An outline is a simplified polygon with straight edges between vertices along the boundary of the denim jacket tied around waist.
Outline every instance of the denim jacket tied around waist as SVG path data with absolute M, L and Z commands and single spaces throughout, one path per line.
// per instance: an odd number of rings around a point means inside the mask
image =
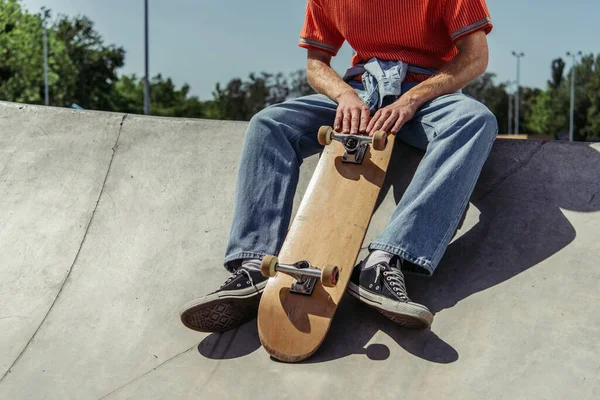
M 373 58 L 366 63 L 356 65 L 347 70 L 343 78 L 347 82 L 351 81 L 357 76 L 362 74 L 362 82 L 365 90 L 361 93 L 361 98 L 368 107 L 373 111 L 380 108 L 385 104 L 389 104 L 399 98 L 402 93 L 402 84 L 408 72 L 420 74 L 433 75 L 435 71 L 413 66 L 401 61 L 386 61 Z

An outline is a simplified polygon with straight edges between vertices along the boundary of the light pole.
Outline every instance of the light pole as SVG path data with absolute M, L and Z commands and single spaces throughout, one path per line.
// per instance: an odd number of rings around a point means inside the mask
M 575 76 L 576 60 L 576 56 L 581 56 L 582 52 L 580 51 L 576 53 L 567 52 L 566 55 L 572 57 L 573 61 L 572 67 L 571 86 L 571 93 L 570 116 L 569 140 L 571 142 L 575 141 L 574 140 L 574 121 L 575 99 Z
M 47 107 L 49 104 L 49 94 L 48 71 L 48 38 L 47 34 L 46 21 L 49 16 L 50 11 L 43 8 L 42 10 L 44 14 L 42 22 L 43 38 L 43 61 L 44 83 L 44 103 Z
M 507 134 L 509 135 L 512 134 L 513 111 L 513 101 L 512 96 L 510 92 L 512 84 L 516 83 L 516 81 L 508 81 L 504 82 L 508 99 L 508 130 Z
M 513 105 L 512 101 L 512 97 L 510 93 L 508 95 L 508 134 L 510 135 L 512 132 Z
M 519 135 L 520 103 L 520 60 L 525 54 L 522 52 L 517 54 L 514 50 L 511 54 L 517 58 L 517 88 L 515 98 L 515 135 Z
M 144 111 L 145 115 L 150 115 L 150 99 L 149 76 L 149 53 L 148 22 L 148 0 L 145 0 L 145 67 L 144 90 Z

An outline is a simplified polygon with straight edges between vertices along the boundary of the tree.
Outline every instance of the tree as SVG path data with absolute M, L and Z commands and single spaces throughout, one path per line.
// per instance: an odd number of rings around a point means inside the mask
M 201 102 L 195 97 L 189 97 L 189 85 L 184 85 L 179 89 L 177 89 L 171 79 L 164 79 L 160 74 L 150 79 L 151 109 L 151 114 L 162 116 L 197 118 L 207 118 L 207 105 Z M 143 114 L 144 94 L 144 88 L 143 79 L 139 78 L 135 75 L 128 76 L 124 74 L 115 84 L 114 89 L 111 95 L 110 102 L 116 111 L 138 114 Z
M 595 76 L 600 72 L 595 66 L 595 60 L 593 55 L 585 55 L 580 62 L 568 72 L 566 80 L 563 78 L 564 62 L 560 59 L 554 60 L 552 66 L 553 81 L 548 81 L 547 89 L 538 96 L 533 107 L 531 117 L 527 119 L 527 127 L 537 133 L 566 134 L 570 129 L 570 111 L 572 72 L 575 67 L 576 77 L 575 90 L 574 139 L 580 141 L 593 137 L 596 131 L 591 127 L 590 120 L 594 118 L 595 112 L 589 112 L 593 107 L 592 99 L 594 95 L 594 90 L 592 86 Z
M 254 115 L 263 109 L 271 105 L 281 103 L 288 99 L 314 93 L 306 81 L 306 74 L 301 70 L 292 73 L 287 79 L 282 73 L 274 74 L 263 72 L 259 75 L 251 73 L 246 81 L 238 78 L 232 79 L 223 89 L 218 82 L 213 93 L 213 103 L 207 106 L 207 115 L 213 118 L 229 120 L 249 120 Z
M 538 132 L 530 128 L 527 122 L 531 120 L 533 113 L 534 108 L 536 103 L 539 96 L 542 91 L 536 88 L 521 87 L 521 92 L 520 99 L 521 103 L 520 108 L 520 134 L 547 134 L 547 132 Z
M 568 130 L 568 120 L 567 116 L 568 104 L 568 99 L 565 90 L 549 88 L 547 91 L 540 91 L 532 103 L 531 113 L 527 120 L 526 127 L 534 133 L 555 135 L 564 132 Z
M 561 85 L 563 81 L 564 77 L 565 62 L 560 57 L 552 61 L 551 71 L 552 75 L 552 80 L 548 81 L 549 86 L 554 89 L 558 89 Z
M 593 140 L 600 141 L 600 54 L 594 60 L 592 69 L 593 73 L 590 77 L 587 86 L 587 90 L 589 105 L 587 109 L 587 125 L 580 130 L 581 133 L 586 140 Z
M 94 23 L 86 17 L 78 17 L 71 19 L 63 15 L 54 25 L 57 39 L 62 42 L 72 63 L 78 67 L 73 73 L 75 84 L 71 87 L 65 100 L 65 105 L 76 103 L 84 108 L 107 110 L 113 109 L 110 101 L 111 97 L 110 93 L 114 88 L 114 84 L 118 79 L 117 70 L 124 65 L 125 53 L 123 48 L 110 45 L 106 47 L 101 36 L 94 28 Z
M 15 0 L 0 0 L 0 98 L 10 101 L 37 104 L 42 104 L 44 98 L 43 43 L 42 14 L 31 14 L 23 10 L 19 2 Z M 58 40 L 53 30 L 49 28 L 48 32 L 49 52 L 49 86 L 51 97 L 51 104 L 61 105 L 70 87 L 75 86 L 72 78 L 75 68 L 68 56 L 62 42 Z
M 591 106 L 591 99 L 592 93 L 589 87 L 594 75 L 600 73 L 600 71 L 594 71 L 594 63 L 595 59 L 593 53 L 582 57 L 582 61 L 575 66 L 576 78 L 576 93 L 575 100 L 574 131 L 575 140 L 584 142 L 587 138 L 587 133 L 589 129 L 588 113 Z M 568 86 L 570 89 L 571 83 L 571 74 L 569 74 Z

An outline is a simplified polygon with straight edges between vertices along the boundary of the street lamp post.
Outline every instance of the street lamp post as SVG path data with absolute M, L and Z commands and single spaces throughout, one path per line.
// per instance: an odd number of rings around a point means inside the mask
M 44 103 L 47 107 L 49 104 L 49 93 L 48 70 L 48 39 L 46 23 L 47 19 L 49 16 L 49 10 L 43 9 L 44 14 L 42 22 L 43 38 L 43 62 L 44 84 Z
M 582 52 L 580 51 L 576 53 L 567 52 L 566 55 L 571 56 L 573 60 L 572 67 L 571 82 L 570 117 L 569 139 L 570 143 L 574 141 L 574 121 L 575 99 L 575 74 L 576 60 L 576 56 L 581 56 Z
M 508 134 L 510 135 L 512 132 L 512 121 L 513 115 L 512 117 L 513 111 L 512 95 L 508 94 Z
M 144 111 L 145 115 L 150 115 L 150 99 L 149 76 L 149 49 L 148 26 L 148 0 L 145 0 L 145 67 L 144 90 Z
M 515 96 L 515 135 L 519 135 L 520 111 L 520 60 L 525 54 L 522 52 L 517 54 L 514 50 L 511 54 L 517 58 L 517 88 Z
M 509 81 L 511 80 L 504 82 L 508 99 L 508 130 L 507 135 L 511 135 L 513 131 L 512 129 L 513 125 L 513 97 L 510 91 L 511 91 L 511 86 L 517 81 Z

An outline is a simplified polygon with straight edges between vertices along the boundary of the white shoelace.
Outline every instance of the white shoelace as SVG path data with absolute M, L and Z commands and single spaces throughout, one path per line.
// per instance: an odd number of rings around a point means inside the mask
M 230 276 L 221 286 L 221 288 L 222 288 L 227 285 L 236 278 L 243 273 L 248 277 L 248 280 L 253 287 L 254 283 L 250 273 L 245 268 L 241 267 L 237 270 L 237 271 Z
M 404 276 L 402 272 L 398 269 L 391 267 L 389 267 L 384 264 L 378 264 L 376 267 L 376 271 L 375 284 L 377 283 L 380 276 L 382 274 L 384 278 L 388 281 L 393 290 L 398 296 L 407 301 L 411 301 L 408 297 L 404 280 Z

